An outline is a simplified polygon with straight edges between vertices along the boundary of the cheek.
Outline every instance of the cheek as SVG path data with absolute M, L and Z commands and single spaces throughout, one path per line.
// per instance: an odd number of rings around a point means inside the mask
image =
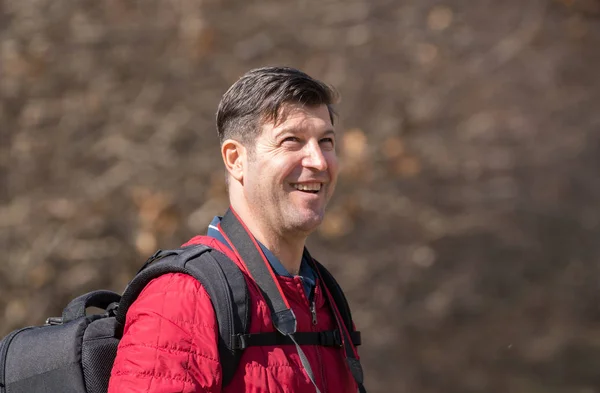
M 279 157 L 275 157 L 268 161 L 268 163 L 272 177 L 279 179 L 284 179 L 298 175 L 302 172 L 301 157 L 291 154 L 289 155 L 283 155 Z
M 328 156 L 327 157 L 327 162 L 328 168 L 330 173 L 333 178 L 337 177 L 337 175 L 339 171 L 339 164 L 337 156 L 334 152 Z

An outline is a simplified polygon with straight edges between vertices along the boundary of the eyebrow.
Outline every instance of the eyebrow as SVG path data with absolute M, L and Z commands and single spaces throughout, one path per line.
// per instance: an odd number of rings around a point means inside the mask
M 275 138 L 279 138 L 282 135 L 289 132 L 292 133 L 304 133 L 304 132 L 297 128 L 293 127 L 288 127 L 290 128 L 285 128 L 279 131 L 275 136 Z M 330 128 L 330 129 L 325 130 L 322 134 L 322 136 L 326 136 L 331 135 L 335 136 L 336 135 L 335 130 Z

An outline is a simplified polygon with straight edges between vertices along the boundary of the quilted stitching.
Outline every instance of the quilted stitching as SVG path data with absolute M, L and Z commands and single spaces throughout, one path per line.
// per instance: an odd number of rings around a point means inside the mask
M 121 342 L 110 382 L 109 393 L 154 393 L 235 392 L 272 393 L 292 392 L 297 393 L 314 392 L 314 388 L 303 370 L 294 346 L 272 347 L 251 347 L 244 352 L 238 371 L 229 385 L 221 390 L 221 370 L 218 359 L 216 322 L 212 305 L 206 292 L 194 278 L 181 274 L 169 274 L 156 279 L 146 287 L 138 299 L 131 307 L 124 336 Z M 314 346 L 303 346 L 313 369 L 323 369 L 326 374 L 327 386 L 318 372 L 317 382 L 323 392 L 356 392 L 356 386 L 348 370 L 340 348 L 321 348 L 319 357 Z M 301 286 L 293 279 L 283 279 L 279 281 L 285 294 L 291 299 L 291 303 L 298 320 L 298 331 L 309 331 L 313 329 L 312 318 Z M 250 332 L 273 331 L 267 306 L 254 285 L 249 285 L 251 300 L 251 321 Z M 320 329 L 332 329 L 334 325 L 327 305 L 317 292 L 317 310 Z M 210 245 L 233 257 L 228 249 L 211 239 Z M 193 240 L 206 244 L 205 237 L 198 237 Z M 160 304 L 165 306 L 160 315 Z M 148 379 L 154 382 L 148 387 Z

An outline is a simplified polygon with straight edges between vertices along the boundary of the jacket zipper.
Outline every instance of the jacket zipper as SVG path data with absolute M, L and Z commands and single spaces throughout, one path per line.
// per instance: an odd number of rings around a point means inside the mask
M 315 333 L 317 331 L 316 326 L 318 324 L 316 304 L 316 285 L 312 288 L 311 293 L 307 295 L 304 289 L 303 281 L 301 277 L 299 277 L 300 283 L 300 292 L 302 297 L 306 300 L 306 304 L 312 317 L 312 322 L 313 326 L 311 330 Z M 316 346 L 315 350 L 317 359 L 317 369 L 320 370 L 321 380 L 322 384 L 319 388 L 322 393 L 326 393 L 328 391 L 324 373 L 324 367 L 322 358 L 320 350 L 320 346 Z M 312 296 L 312 301 L 308 299 Z
M 9 346 L 16 335 L 23 331 L 33 328 L 34 327 L 26 327 L 15 331 L 9 334 L 2 342 L 2 346 L 0 349 L 0 365 L 3 365 L 0 368 L 0 393 L 6 393 L 6 383 L 5 379 L 6 373 L 6 365 L 7 367 L 6 360 Z
M 321 351 L 321 347 L 317 345 L 315 349 L 317 354 L 318 364 L 319 368 L 321 372 L 322 392 L 325 393 L 328 391 L 327 382 L 324 371 L 325 367 L 324 368 L 323 361 Z M 312 291 L 312 301 L 310 305 L 311 314 L 312 314 L 313 331 L 318 331 L 317 327 L 316 327 L 318 323 L 317 316 L 316 302 L 317 298 L 317 287 L 318 283 L 315 283 L 315 286 Z

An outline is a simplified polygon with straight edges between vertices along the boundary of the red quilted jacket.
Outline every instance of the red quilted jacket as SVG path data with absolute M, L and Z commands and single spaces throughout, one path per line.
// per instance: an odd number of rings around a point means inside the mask
M 122 393 L 135 392 L 154 393 L 191 392 L 314 393 L 315 389 L 303 368 L 295 345 L 250 347 L 244 351 L 234 378 L 228 386 L 222 388 L 217 341 L 218 333 L 215 314 L 206 291 L 193 277 L 182 274 L 166 274 L 152 281 L 143 291 L 128 312 L 123 337 L 120 342 L 109 385 L 109 393 Z M 315 376 L 315 381 L 321 392 L 357 392 L 357 387 L 347 366 L 342 348 L 337 348 L 307 345 L 301 346 L 308 359 Z M 313 325 L 309 304 L 300 277 L 278 277 L 279 283 L 297 318 L 297 332 L 331 330 L 335 328 L 335 320 L 319 285 L 315 289 L 314 297 L 317 310 L 317 325 Z M 250 295 L 251 313 L 250 333 L 274 332 L 269 309 L 254 282 L 245 274 Z M 185 244 L 206 244 L 224 253 L 240 266 L 240 262 L 231 250 L 213 237 L 197 236 Z

